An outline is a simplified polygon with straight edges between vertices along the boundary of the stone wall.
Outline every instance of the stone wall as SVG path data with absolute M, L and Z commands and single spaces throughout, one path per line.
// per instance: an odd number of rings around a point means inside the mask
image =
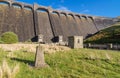
M 113 20 L 110 18 L 97 17 L 85 15 L 78 14 L 66 12 L 58 11 L 51 9 L 53 8 L 48 7 L 40 6 L 36 4 L 32 5 L 22 3 L 18 2 L 14 2 L 5 0 L 4 1 L 0 1 L 0 35 L 5 32 L 10 31 L 15 32 L 18 36 L 20 41 L 27 41 L 27 40 L 35 38 L 40 34 L 44 35 L 43 41 L 46 43 L 50 43 L 56 41 L 55 38 L 56 37 L 61 35 L 62 37 L 63 35 L 63 41 L 67 41 L 69 36 L 83 36 L 84 38 L 84 39 L 89 36 L 94 34 L 102 29 L 106 28 L 112 24 L 114 24 Z

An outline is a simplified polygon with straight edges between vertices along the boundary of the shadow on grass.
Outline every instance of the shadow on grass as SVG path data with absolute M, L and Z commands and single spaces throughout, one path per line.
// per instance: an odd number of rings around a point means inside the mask
M 20 62 L 27 64 L 31 66 L 36 66 L 34 64 L 36 63 L 33 61 L 27 60 L 16 58 L 11 58 L 11 60 L 12 60 Z

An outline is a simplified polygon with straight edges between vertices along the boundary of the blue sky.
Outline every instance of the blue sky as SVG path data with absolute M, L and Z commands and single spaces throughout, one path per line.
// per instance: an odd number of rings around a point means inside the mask
M 46 6 L 50 6 L 54 9 L 69 11 L 76 12 L 74 13 L 86 14 L 98 16 L 113 17 L 115 17 L 120 16 L 120 0 L 17 0 L 20 1 L 27 3 L 33 4 L 35 2 L 39 4 L 40 5 Z

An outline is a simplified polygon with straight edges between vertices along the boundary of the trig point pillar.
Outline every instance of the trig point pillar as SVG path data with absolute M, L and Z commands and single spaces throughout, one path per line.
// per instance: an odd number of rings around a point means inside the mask
M 38 68 L 42 68 L 47 67 L 49 66 L 45 63 L 44 56 L 44 52 L 42 47 L 41 46 L 37 46 L 36 50 L 35 63 L 35 67 Z
M 72 36 L 68 37 L 68 46 L 72 48 L 83 48 L 83 36 Z

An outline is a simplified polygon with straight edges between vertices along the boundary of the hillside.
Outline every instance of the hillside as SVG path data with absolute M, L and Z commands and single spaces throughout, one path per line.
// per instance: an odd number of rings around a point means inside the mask
M 18 71 L 19 71 L 16 76 L 15 78 L 120 78 L 120 59 L 120 53 L 116 51 L 95 50 L 87 49 L 76 49 L 68 51 L 62 52 L 58 52 L 51 54 L 45 54 L 45 58 L 46 62 L 49 66 L 48 68 L 39 69 L 35 68 L 32 66 L 34 63 L 35 53 L 25 52 L 20 51 L 22 50 L 11 52 L 5 52 L 4 50 L 0 49 L 0 66 L 2 63 L 3 59 L 6 59 L 8 64 L 12 67 L 16 65 L 14 64 L 19 64 L 20 68 Z
M 106 43 L 113 43 L 117 44 L 115 43 L 120 44 L 120 23 L 116 23 L 118 24 L 115 24 L 112 26 L 108 28 L 104 29 L 100 31 L 96 34 L 91 37 L 90 37 L 85 40 L 84 39 L 84 43 L 99 43 L 97 44 Z

